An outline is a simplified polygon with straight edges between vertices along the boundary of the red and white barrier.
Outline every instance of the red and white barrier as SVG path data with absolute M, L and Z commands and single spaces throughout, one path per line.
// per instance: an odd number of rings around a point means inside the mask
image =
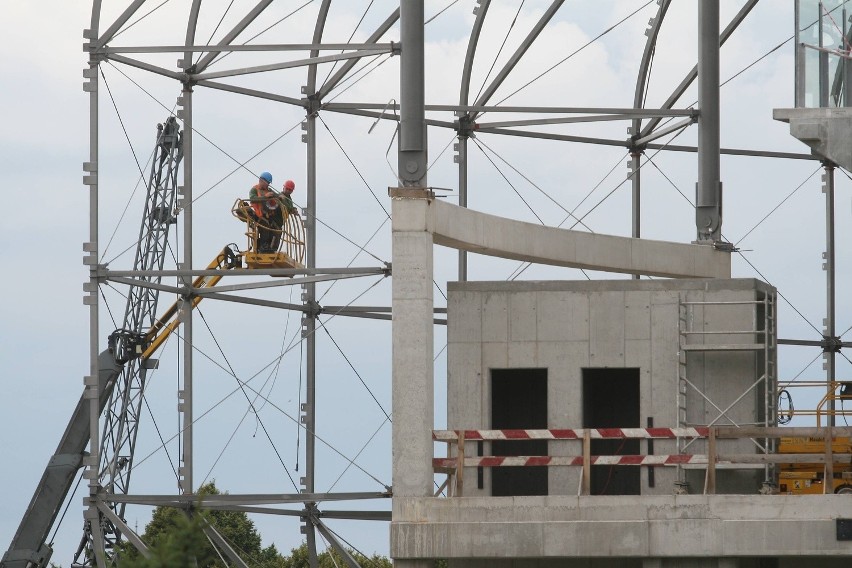
M 491 456 L 483 457 L 468 457 L 464 459 L 464 467 L 553 466 L 583 466 L 583 456 L 509 456 L 505 457 Z M 708 464 L 707 455 L 691 455 L 675 454 L 673 455 L 633 455 L 611 456 L 590 456 L 590 465 L 607 465 L 666 466 L 692 464 Z M 449 458 L 433 458 L 433 468 L 457 468 L 457 458 Z
M 543 430 L 507 429 L 505 430 L 466 430 L 462 431 L 448 430 L 433 430 L 433 440 L 437 441 L 454 442 L 458 441 L 459 433 L 463 432 L 465 441 L 516 440 L 583 440 L 587 429 L 549 429 Z M 589 434 L 591 439 L 664 439 L 687 438 L 703 438 L 709 435 L 709 427 L 700 427 L 696 428 L 610 428 L 588 429 Z

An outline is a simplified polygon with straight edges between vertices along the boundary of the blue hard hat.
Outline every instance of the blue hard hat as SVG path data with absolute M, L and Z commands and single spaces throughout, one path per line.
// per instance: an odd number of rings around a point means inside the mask
M 272 177 L 271 173 L 264 171 L 264 172 L 260 174 L 259 179 L 263 179 L 264 180 L 268 182 L 266 183 L 271 183 L 273 178 Z

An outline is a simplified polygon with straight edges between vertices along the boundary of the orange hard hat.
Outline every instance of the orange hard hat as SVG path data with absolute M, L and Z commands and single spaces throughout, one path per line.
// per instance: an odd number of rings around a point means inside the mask
M 286 180 L 284 184 L 284 190 L 288 190 L 293 191 L 295 188 L 295 183 L 291 180 Z

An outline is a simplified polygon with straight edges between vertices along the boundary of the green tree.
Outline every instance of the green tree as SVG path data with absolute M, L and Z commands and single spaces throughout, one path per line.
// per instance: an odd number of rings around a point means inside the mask
M 281 555 L 274 544 L 263 549 L 261 538 L 252 521 L 243 512 L 212 510 L 203 510 L 203 496 L 220 494 L 214 483 L 207 483 L 199 489 L 199 505 L 191 516 L 178 509 L 162 506 L 156 508 L 141 538 L 149 546 L 150 558 L 144 558 L 133 546 L 126 542 L 121 543 L 119 554 L 119 568 L 219 568 L 224 566 L 217 551 L 212 547 L 202 530 L 208 521 L 250 566 L 260 568 L 310 568 L 307 543 L 292 550 L 289 556 Z M 350 549 L 346 549 L 363 568 L 392 568 L 391 560 L 376 553 L 369 557 Z M 347 565 L 337 550 L 330 549 L 318 554 L 319 568 L 341 568 Z
M 161 506 L 155 509 L 151 520 L 146 526 L 142 539 L 151 549 L 151 559 L 144 559 L 132 545 L 124 542 L 119 552 L 121 568 L 139 568 L 180 567 L 216 568 L 224 566 L 217 552 L 209 542 L 203 531 L 205 521 L 210 523 L 232 547 L 236 551 L 253 566 L 261 568 L 282 568 L 284 560 L 273 544 L 263 549 L 261 538 L 252 521 L 242 512 L 215 510 L 204 511 L 200 506 L 190 519 L 182 510 Z M 212 481 L 198 489 L 199 499 L 202 506 L 204 496 L 221 494 Z
M 133 549 L 125 546 L 119 564 L 120 568 L 191 568 L 197 566 L 211 566 L 202 560 L 208 555 L 209 544 L 203 532 L 201 516 L 196 516 L 191 519 L 177 511 L 178 515 L 168 515 L 170 526 L 161 525 L 158 529 L 156 540 L 149 548 L 151 554 L 150 558 L 145 558 Z M 162 514 L 159 519 L 160 524 L 165 521 Z
M 299 547 L 291 550 L 291 555 L 284 558 L 284 563 L 280 566 L 283 568 L 309 568 L 309 557 L 306 543 L 302 543 Z M 347 548 L 349 552 L 362 568 L 392 568 L 391 561 L 386 557 L 375 554 L 369 557 Z M 330 549 L 317 555 L 320 568 L 341 568 L 347 566 L 341 555 L 336 550 Z

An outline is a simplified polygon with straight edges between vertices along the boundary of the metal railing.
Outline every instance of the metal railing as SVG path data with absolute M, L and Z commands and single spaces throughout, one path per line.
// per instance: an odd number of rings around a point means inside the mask
M 724 466 L 734 468 L 760 467 L 771 464 L 823 464 L 825 479 L 834 479 L 834 464 L 839 461 L 852 462 L 852 454 L 833 452 L 833 442 L 840 438 L 852 438 L 852 427 L 701 427 L 697 428 L 621 428 L 587 429 L 509 430 L 433 430 L 433 440 L 448 443 L 448 458 L 433 458 L 433 468 L 436 473 L 447 473 L 447 479 L 438 489 L 436 496 L 446 489 L 448 497 L 464 496 L 464 467 L 504 467 L 511 466 L 582 467 L 582 473 L 577 495 L 591 495 L 591 468 L 597 466 L 633 466 L 658 467 L 697 464 L 707 466 L 703 494 L 715 494 L 717 468 Z M 706 439 L 707 454 L 635 455 L 596 456 L 591 454 L 591 439 L 678 439 Z M 581 453 L 571 456 L 488 456 L 466 457 L 465 446 L 466 442 L 532 440 L 530 439 L 566 442 L 581 445 Z M 759 438 L 777 439 L 795 437 L 825 440 L 823 453 L 798 452 L 737 454 L 720 452 L 716 441 L 723 439 Z M 831 494 L 830 484 L 826 484 L 825 491 Z

